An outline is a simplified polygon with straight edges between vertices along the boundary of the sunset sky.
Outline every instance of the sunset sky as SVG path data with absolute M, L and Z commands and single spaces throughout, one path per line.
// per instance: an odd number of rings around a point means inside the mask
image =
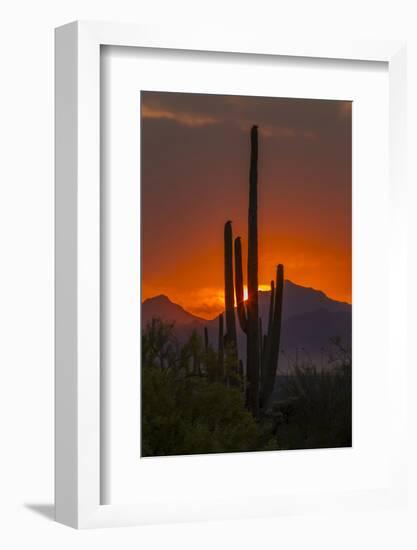
M 259 129 L 258 197 L 259 235 L 259 283 L 266 288 L 274 276 L 276 263 L 284 263 L 285 277 L 295 283 L 324 291 L 331 298 L 351 302 L 351 102 L 150 92 L 141 92 L 141 109 L 142 277 L 142 300 L 162 293 L 191 312 L 205 318 L 214 318 L 223 308 L 223 231 L 226 220 L 232 220 L 234 237 L 240 234 L 246 263 L 249 158 L 250 154 L 249 128 L 256 123 Z

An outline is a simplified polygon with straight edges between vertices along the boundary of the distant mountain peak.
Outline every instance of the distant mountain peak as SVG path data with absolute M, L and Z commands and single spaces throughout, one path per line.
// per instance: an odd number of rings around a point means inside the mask
M 326 294 L 322 291 L 318 289 L 296 283 L 288 279 L 284 279 L 284 286 L 292 287 L 301 289 L 316 292 L 324 295 Z
M 166 294 L 160 294 L 155 296 L 154 296 L 143 301 L 144 304 L 150 302 L 168 302 L 172 304 L 174 304 L 173 303 Z
M 161 294 L 144 300 L 142 304 L 142 323 L 146 324 L 154 318 L 159 318 L 170 322 L 174 322 L 177 325 L 189 325 L 195 323 L 199 324 L 205 322 L 205 320 L 192 314 L 185 310 L 182 306 L 171 301 L 168 296 Z
M 314 293 L 318 297 L 320 297 L 327 301 L 328 300 L 337 304 L 344 304 L 350 308 L 352 305 L 347 302 L 329 297 L 324 291 L 311 287 L 304 286 L 293 282 L 288 279 L 285 279 L 284 284 L 284 288 L 293 290 L 297 290 L 301 292 L 305 292 Z

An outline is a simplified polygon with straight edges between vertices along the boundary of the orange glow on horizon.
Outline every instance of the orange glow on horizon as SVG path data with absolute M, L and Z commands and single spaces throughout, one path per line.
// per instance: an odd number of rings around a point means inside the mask
M 175 292 L 171 289 L 166 289 L 162 292 L 154 291 L 142 291 L 142 301 L 162 293 L 167 295 L 170 300 L 184 308 L 188 312 L 198 317 L 208 320 L 212 320 L 225 310 L 224 300 L 224 292 L 222 288 L 212 288 L 210 289 L 203 289 L 202 292 L 181 293 Z M 349 303 L 351 303 L 350 297 L 341 296 L 337 297 L 324 291 L 329 298 Z M 270 292 L 270 285 L 264 284 L 260 284 L 257 289 L 262 292 Z M 313 286 L 299 281 L 291 280 L 294 283 L 303 286 Z M 248 291 L 246 286 L 244 286 L 244 300 L 247 301 L 248 297 Z M 313 288 L 317 290 L 323 290 L 318 286 Z

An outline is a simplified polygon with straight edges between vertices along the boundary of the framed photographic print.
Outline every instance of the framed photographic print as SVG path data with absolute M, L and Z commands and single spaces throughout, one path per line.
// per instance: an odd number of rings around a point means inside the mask
M 405 407 L 398 404 L 406 390 L 405 300 L 398 296 L 398 284 L 405 286 L 405 259 L 401 245 L 404 213 L 405 63 L 404 44 L 385 41 L 295 44 L 287 40 L 220 33 L 216 38 L 201 31 L 184 36 L 134 26 L 103 23 L 72 23 L 56 31 L 56 520 L 77 527 L 260 516 L 323 509 L 341 509 L 399 505 L 405 499 L 404 446 Z

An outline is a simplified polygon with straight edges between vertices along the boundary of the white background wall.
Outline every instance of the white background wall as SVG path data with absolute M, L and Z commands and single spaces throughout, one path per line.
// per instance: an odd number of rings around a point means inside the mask
M 411 53 L 417 61 L 415 38 L 417 21 L 412 0 L 368 0 L 343 2 L 318 0 L 233 1 L 151 0 L 144 2 L 137 0 L 8 0 L 0 9 L 0 347 L 0 547 L 7 549 L 22 548 L 139 548 L 227 548 L 279 547 L 286 550 L 298 548 L 416 548 L 415 511 L 376 512 L 365 515 L 324 516 L 313 513 L 307 517 L 283 517 L 272 520 L 149 527 L 83 532 L 77 532 L 52 522 L 53 480 L 53 27 L 76 19 L 86 19 L 169 24 L 181 27 L 198 24 L 212 24 L 214 33 L 217 24 L 248 27 L 248 32 L 290 32 L 302 36 L 305 32 L 405 38 L 409 36 Z M 410 169 L 414 177 L 416 170 L 412 164 L 416 142 L 414 130 L 417 120 L 414 104 L 409 102 Z M 416 77 L 412 73 L 408 87 L 410 97 L 416 97 Z M 410 267 L 410 281 L 416 281 L 416 265 L 414 252 Z M 411 322 L 417 295 L 413 290 L 409 295 Z M 411 188 L 409 201 L 412 214 L 417 192 Z M 411 369 L 410 397 L 416 377 Z M 410 230 L 417 230 L 414 220 Z M 415 451 L 414 438 L 410 450 Z M 416 437 L 417 429 L 410 436 Z

